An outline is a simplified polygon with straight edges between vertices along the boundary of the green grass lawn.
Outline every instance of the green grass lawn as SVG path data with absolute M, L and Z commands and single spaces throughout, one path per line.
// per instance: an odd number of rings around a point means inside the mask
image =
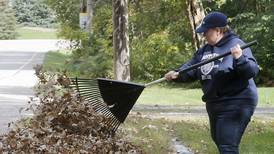
M 218 154 L 217 149 L 210 136 L 208 122 L 205 118 L 183 120 L 175 122 L 164 120 L 166 119 L 156 119 L 144 118 L 136 116 L 130 116 L 126 121 L 124 125 L 123 124 L 117 134 L 121 134 L 137 145 L 141 146 L 145 152 L 150 153 L 165 154 L 171 152 L 171 139 L 176 136 L 183 144 L 191 149 L 193 153 L 202 154 Z M 255 118 L 249 124 L 241 142 L 240 149 L 240 154 L 270 154 L 274 153 L 274 121 L 272 120 L 266 122 Z
M 43 28 L 33 27 L 19 27 L 17 30 L 18 35 L 20 35 L 16 38 L 19 39 L 57 39 L 56 30 L 54 29 Z
M 156 104 L 161 105 L 202 105 L 203 102 L 201 101 L 202 91 L 199 89 L 188 89 L 173 87 L 156 85 L 151 87 L 146 88 L 140 96 L 138 100 L 138 104 L 147 104 L 152 105 Z
M 69 58 L 69 55 L 67 54 L 63 51 L 59 51 L 57 52 L 50 52 L 46 53 L 43 64 L 43 69 L 47 71 L 53 71 L 53 72 L 61 70 L 66 68 L 66 62 Z
M 204 103 L 201 101 L 202 93 L 201 89 L 188 89 L 175 87 L 154 85 L 156 86 L 153 86 L 145 89 L 138 99 L 138 104 L 145 104 L 156 105 L 154 104 L 163 105 L 201 105 Z M 258 89 L 259 97 L 259 101 L 258 106 L 265 107 L 274 107 L 274 87 L 264 88 L 266 87 L 259 87 Z

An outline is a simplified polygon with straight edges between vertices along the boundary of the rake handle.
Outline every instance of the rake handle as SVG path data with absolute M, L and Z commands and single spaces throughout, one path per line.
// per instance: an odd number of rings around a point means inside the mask
M 176 72 L 179 74 L 180 73 L 184 73 L 197 68 L 201 66 L 209 63 L 218 59 L 222 58 L 231 54 L 231 51 L 228 51 L 215 57 L 204 61 L 198 63 L 188 67 L 184 69 L 179 71 L 180 72 Z M 253 45 L 257 45 L 258 44 L 257 40 L 253 40 L 255 41 L 252 41 L 241 46 L 241 48 L 242 50 L 249 47 Z M 150 86 L 154 84 L 156 84 L 166 80 L 166 78 L 164 77 L 159 79 L 146 84 L 145 83 L 145 87 Z

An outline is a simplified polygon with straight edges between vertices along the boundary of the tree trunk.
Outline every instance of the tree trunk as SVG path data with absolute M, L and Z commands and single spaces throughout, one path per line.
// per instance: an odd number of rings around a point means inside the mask
M 129 81 L 130 79 L 130 65 L 129 67 L 130 61 L 129 43 L 128 30 L 128 0 L 112 0 L 113 10 L 113 36 L 114 66 L 114 76 L 116 80 L 118 80 Z
M 195 29 L 198 27 L 202 20 L 205 16 L 204 11 L 202 4 L 202 2 L 198 0 L 188 0 L 186 1 L 187 5 L 187 10 L 189 22 L 191 27 L 192 31 L 193 44 L 196 50 L 201 47 L 201 46 L 204 42 L 204 40 L 200 36 L 195 33 Z
M 91 32 L 92 21 L 93 15 L 93 0 L 87 0 L 87 30 L 90 34 Z

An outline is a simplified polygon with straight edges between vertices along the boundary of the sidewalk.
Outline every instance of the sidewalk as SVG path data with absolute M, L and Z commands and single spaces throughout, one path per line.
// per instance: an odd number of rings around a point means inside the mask
M 47 51 L 53 51 L 63 49 L 69 45 L 63 40 L 0 40 L 0 107 L 0 134 L 9 131 L 8 124 L 9 123 L 31 114 L 30 112 L 24 112 L 23 108 L 28 107 L 29 96 L 30 97 L 33 95 L 32 88 L 36 83 L 37 79 L 34 74 L 33 65 L 39 64 L 43 63 L 44 56 Z
M 56 51 L 56 50 L 69 48 L 70 43 L 68 41 L 60 39 L 45 39 L 33 40 L 29 39 L 27 40 L 0 40 L 0 52 L 14 52 L 12 51 L 19 52 L 41 52 Z

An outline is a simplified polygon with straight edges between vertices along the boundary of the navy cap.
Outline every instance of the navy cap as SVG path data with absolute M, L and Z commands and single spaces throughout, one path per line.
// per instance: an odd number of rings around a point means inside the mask
M 209 28 L 222 27 L 226 26 L 227 24 L 227 16 L 220 12 L 212 12 L 210 13 L 204 17 L 204 18 L 202 22 L 195 31 L 197 33 L 201 33 L 206 32 Z

